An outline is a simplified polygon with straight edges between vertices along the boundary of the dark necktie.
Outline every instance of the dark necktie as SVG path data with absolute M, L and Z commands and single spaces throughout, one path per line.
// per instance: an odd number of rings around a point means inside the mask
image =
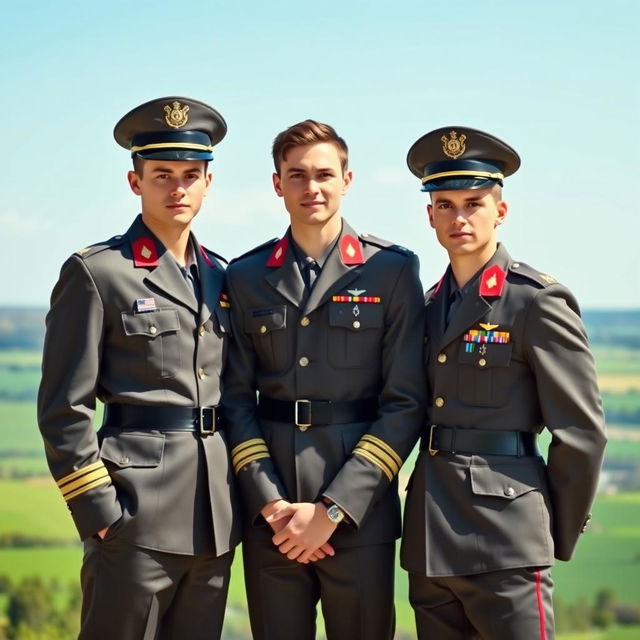
M 449 305 L 446 316 L 446 326 L 448 327 L 451 321 L 461 304 L 463 299 L 463 295 L 460 289 L 456 289 L 449 297 Z
M 196 300 L 200 303 L 201 299 L 200 292 L 200 288 L 197 267 L 194 263 L 188 267 L 181 267 L 181 270 L 187 284 L 194 294 Z
M 316 260 L 308 256 L 304 260 L 303 277 L 307 291 L 311 291 L 316 280 L 320 273 L 321 269 L 319 265 Z

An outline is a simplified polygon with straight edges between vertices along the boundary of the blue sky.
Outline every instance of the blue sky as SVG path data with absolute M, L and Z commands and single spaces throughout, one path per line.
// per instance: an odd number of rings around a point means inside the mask
M 124 181 L 130 158 L 112 139 L 112 127 L 125 112 L 143 101 L 166 95 L 191 96 L 214 105 L 226 118 L 230 132 L 215 152 L 213 189 L 193 226 L 204 245 L 230 258 L 284 231 L 288 219 L 271 186 L 270 144 L 277 132 L 307 117 L 330 122 L 349 143 L 354 182 L 341 210 L 353 227 L 405 244 L 420 256 L 425 289 L 438 279 L 448 262 L 426 222 L 426 196 L 406 167 L 406 151 L 421 134 L 439 126 L 466 125 L 494 133 L 516 148 L 523 160 L 521 170 L 504 185 L 511 215 L 499 233 L 513 257 L 554 275 L 574 291 L 584 308 L 640 307 L 640 264 L 636 158 L 640 144 L 640 91 L 638 77 L 640 4 L 634 0 L 599 2 L 490 0 L 302 3 L 282 0 L 252 2 L 112 0 L 102 4 L 64 0 L 51 4 L 30 0 L 4 9 L 0 32 L 0 61 L 4 160 L 0 180 L 5 196 L 0 203 L 0 304 L 46 305 L 62 261 L 74 250 L 125 231 L 140 205 Z

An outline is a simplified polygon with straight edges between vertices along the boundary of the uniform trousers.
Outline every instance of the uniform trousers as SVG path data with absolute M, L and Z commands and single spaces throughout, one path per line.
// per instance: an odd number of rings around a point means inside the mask
M 395 612 L 393 603 L 395 548 L 395 542 L 336 549 L 336 555 L 306 565 L 287 559 L 271 541 L 272 537 L 245 539 L 243 546 L 244 570 L 253 640 L 313 640 L 316 636 L 316 607 L 320 599 L 327 640 L 392 640 L 395 628 Z
M 519 568 L 466 576 L 440 577 L 428 577 L 414 573 L 409 573 L 409 598 L 415 614 L 418 640 L 554 640 L 554 622 L 552 602 L 552 581 L 550 568 L 529 568 Z
M 225 609 L 233 551 L 218 557 L 213 554 L 181 555 L 140 548 L 116 537 L 100 541 L 93 537 L 85 541 L 85 550 L 81 576 L 83 599 L 79 640 L 174 640 L 178 638 L 193 640 L 215 640 L 220 639 Z

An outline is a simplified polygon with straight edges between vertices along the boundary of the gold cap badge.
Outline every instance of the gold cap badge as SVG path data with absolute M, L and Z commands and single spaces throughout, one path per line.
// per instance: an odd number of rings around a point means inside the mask
M 187 124 L 189 107 L 187 104 L 182 108 L 179 101 L 174 101 L 171 108 L 168 104 L 164 106 L 165 116 L 165 120 L 168 125 L 173 128 L 179 128 Z
M 441 138 L 443 145 L 443 151 L 449 158 L 456 159 L 465 153 L 466 149 L 465 142 L 467 136 L 463 134 L 458 137 L 457 131 L 451 131 L 449 135 L 451 136 L 450 140 L 445 134 Z

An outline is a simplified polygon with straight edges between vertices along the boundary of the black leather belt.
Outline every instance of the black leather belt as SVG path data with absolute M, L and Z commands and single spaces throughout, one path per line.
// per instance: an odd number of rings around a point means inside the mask
M 177 431 L 192 431 L 204 436 L 211 435 L 222 429 L 222 421 L 221 408 L 217 406 L 189 408 L 190 407 L 136 405 L 113 403 L 105 405 L 103 426 L 112 428 L 146 430 Z
M 376 419 L 378 415 L 378 401 L 377 397 L 347 401 L 336 402 L 321 400 L 313 400 L 301 399 L 293 401 L 284 401 L 260 395 L 258 406 L 258 413 L 260 417 L 277 421 L 291 423 L 302 429 L 314 426 L 341 423 L 364 422 Z
M 532 432 L 492 430 L 431 425 L 428 436 L 423 436 L 420 449 L 427 450 L 432 456 L 439 452 L 487 455 L 519 456 L 535 456 L 540 455 L 537 445 L 537 434 Z

